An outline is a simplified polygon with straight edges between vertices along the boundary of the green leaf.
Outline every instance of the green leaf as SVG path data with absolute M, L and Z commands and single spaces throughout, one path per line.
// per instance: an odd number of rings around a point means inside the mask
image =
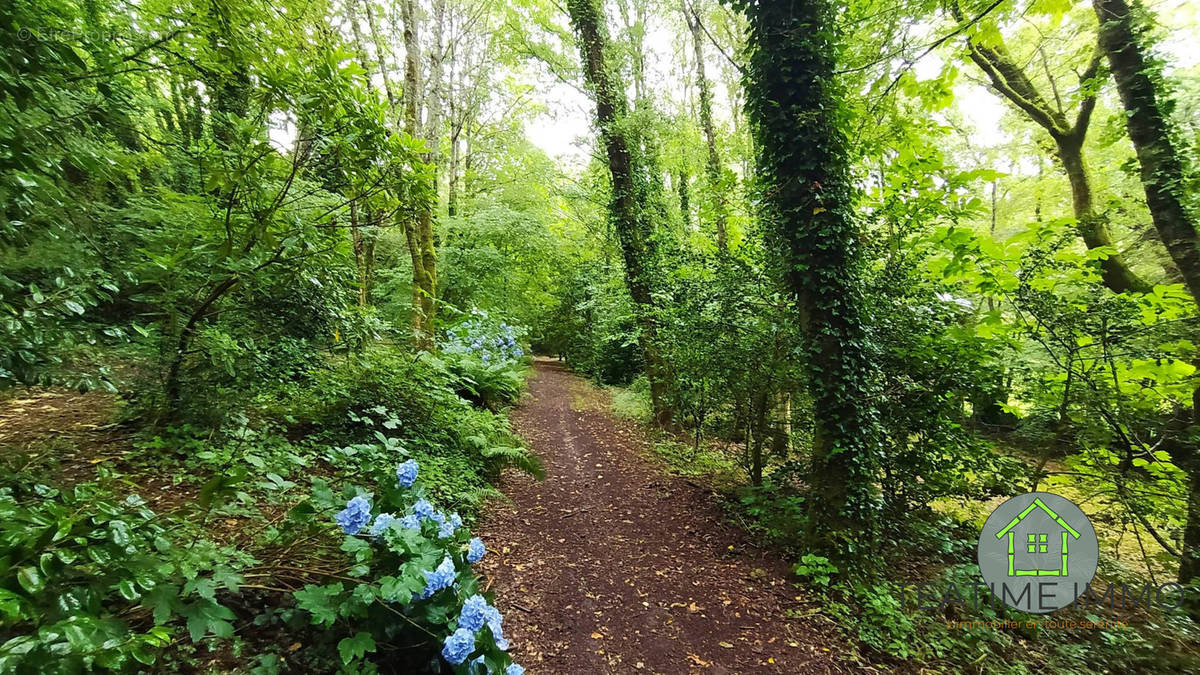
M 299 608 L 310 613 L 312 617 L 312 623 L 319 625 L 331 625 L 336 621 L 338 614 L 335 600 L 343 591 L 341 582 L 336 583 L 324 586 L 309 584 L 302 589 L 293 593 Z
M 17 578 L 21 587 L 31 594 L 39 593 L 43 588 L 45 584 L 44 580 L 39 572 L 35 567 L 30 566 L 28 567 L 22 567 L 18 572 Z
M 359 632 L 352 637 L 342 639 L 338 644 L 338 650 L 342 660 L 343 664 L 348 664 L 355 659 L 363 657 L 366 653 L 376 651 L 376 646 L 375 642 L 370 634 L 365 632 Z
M 15 619 L 21 616 L 21 600 L 20 596 L 5 589 L 0 588 L 0 612 L 4 613 L 8 619 Z
M 125 579 L 118 583 L 118 591 L 126 600 L 135 600 L 139 598 L 140 594 L 137 590 L 132 581 Z
M 152 665 L 156 659 L 156 655 L 145 643 L 134 645 L 130 652 L 134 659 L 143 664 L 148 665 Z

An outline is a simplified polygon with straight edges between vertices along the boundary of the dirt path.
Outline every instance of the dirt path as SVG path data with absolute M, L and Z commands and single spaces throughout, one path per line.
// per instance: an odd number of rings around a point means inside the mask
M 812 615 L 815 609 L 787 580 L 784 562 L 759 553 L 742 533 L 724 522 L 712 492 L 664 472 L 661 464 L 647 456 L 642 435 L 635 426 L 614 420 L 606 411 L 607 396 L 553 361 L 538 361 L 529 399 L 513 414 L 514 426 L 546 464 L 547 478 L 540 482 L 524 475 L 508 474 L 500 486 L 515 503 L 492 509 L 481 531 L 492 552 L 483 565 L 517 657 L 532 675 L 614 673 L 761 673 L 846 672 L 854 667 L 836 660 L 846 645 L 826 618 Z

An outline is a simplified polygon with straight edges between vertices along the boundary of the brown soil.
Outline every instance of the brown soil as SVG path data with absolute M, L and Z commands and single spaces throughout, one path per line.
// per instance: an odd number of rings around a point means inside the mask
M 842 672 L 856 669 L 854 664 L 840 659 L 851 651 L 829 618 L 789 582 L 784 560 L 758 550 L 742 531 L 725 522 L 713 492 L 687 480 L 666 475 L 661 463 L 648 457 L 646 438 L 636 426 L 615 420 L 598 405 L 571 406 L 573 400 L 593 401 L 605 395 L 555 362 L 538 361 L 529 399 L 513 415 L 514 426 L 546 464 L 545 481 L 514 473 L 506 475 L 501 486 L 514 503 L 491 510 L 481 529 L 491 553 L 483 563 L 488 585 L 495 591 L 515 659 L 532 673 L 775 673 Z
M 95 391 L 84 393 L 58 388 L 27 388 L 8 392 L 0 398 L 0 459 L 14 469 L 27 465 L 49 465 L 45 477 L 59 488 L 68 488 L 82 482 L 95 480 L 100 466 L 114 467 L 123 472 L 135 471 L 128 461 L 135 455 L 131 444 L 132 430 L 117 424 L 120 403 L 116 395 Z M 143 472 L 130 477 L 129 491 L 143 497 L 152 509 L 159 513 L 173 512 L 194 501 L 197 489 L 194 485 L 176 485 L 169 475 L 147 475 Z

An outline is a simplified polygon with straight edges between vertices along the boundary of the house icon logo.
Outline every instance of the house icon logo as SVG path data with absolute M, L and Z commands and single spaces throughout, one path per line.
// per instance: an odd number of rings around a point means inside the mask
M 1077 505 L 1059 495 L 1039 492 L 1019 495 L 1008 500 L 994 510 L 982 529 L 977 552 L 981 574 L 992 592 L 1010 607 L 1032 613 L 1047 613 L 1071 604 L 1084 590 L 1095 574 L 1098 560 L 1098 542 L 1092 525 Z

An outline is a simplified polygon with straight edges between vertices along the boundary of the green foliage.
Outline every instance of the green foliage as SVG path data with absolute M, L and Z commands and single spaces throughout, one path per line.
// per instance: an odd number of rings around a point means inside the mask
M 832 579 L 839 571 L 837 567 L 824 557 L 813 554 L 805 554 L 797 564 L 793 566 L 793 573 L 800 577 L 808 580 L 808 582 L 818 587 L 827 587 Z
M 817 544 L 834 554 L 855 556 L 870 548 L 880 505 L 875 489 L 881 453 L 875 400 L 879 392 L 874 363 L 875 346 L 867 333 L 859 226 L 853 210 L 859 197 L 851 173 L 851 145 L 846 136 L 847 118 L 840 81 L 836 77 L 842 49 L 834 3 L 824 0 L 786 3 L 731 1 L 747 18 L 747 65 L 743 77 L 747 110 L 757 142 L 758 185 L 762 192 L 763 218 L 768 224 L 768 249 L 776 253 L 776 271 L 795 300 L 800 334 L 804 335 L 800 352 L 815 413 L 809 480 L 818 496 L 809 504 L 819 515 L 810 522 Z
M 309 584 L 293 594 L 300 614 L 291 621 L 307 619 L 310 624 L 326 629 L 335 625 L 348 627 L 328 634 L 323 641 L 330 642 L 343 634 L 351 634 L 337 641 L 336 649 L 343 666 L 349 666 L 376 651 L 379 645 L 406 645 L 406 652 L 393 656 L 393 665 L 421 668 L 436 660 L 443 641 L 459 627 L 464 601 L 483 592 L 466 556 L 470 532 L 459 525 L 448 535 L 434 518 L 421 517 L 417 527 L 404 527 L 399 520 L 380 520 L 380 514 L 414 514 L 414 504 L 425 497 L 424 488 L 399 485 L 394 475 L 385 477 L 380 497 L 373 499 L 374 525 L 360 530 L 357 525 L 340 546 L 352 566 L 340 580 L 322 584 Z M 490 623 L 480 629 L 469 659 L 482 658 L 493 672 L 501 672 L 511 661 L 502 635 L 493 633 Z M 336 502 L 329 491 L 316 495 L 318 511 L 329 521 L 344 502 Z M 453 576 L 441 588 L 427 589 L 435 570 L 450 563 Z M 348 487 L 343 491 L 343 498 L 360 497 L 360 489 Z M 470 673 L 470 664 L 452 667 L 455 673 Z M 451 516 L 437 514 L 447 524 Z
M 155 664 L 163 648 L 179 637 L 179 622 L 186 622 L 186 633 L 195 644 L 209 636 L 231 638 L 234 614 L 214 597 L 218 588 L 234 592 L 243 581 L 237 569 L 245 562 L 228 549 L 203 541 L 185 542 L 134 493 L 119 502 L 103 484 L 85 483 L 61 491 L 43 484 L 28 485 L 14 484 L 0 488 L 0 514 L 3 520 L 0 542 L 5 550 L 0 595 L 0 638 L 0 669 L 13 672 L 73 672 L 96 669 L 129 670 Z
M 354 2 L 9 0 L 0 17 L 0 389 L 32 385 L 122 392 L 121 419 L 91 420 L 90 398 L 79 399 L 81 427 L 31 451 L 22 435 L 45 411 L 15 403 L 4 456 L 50 458 L 45 468 L 0 471 L 0 671 L 62 671 L 231 668 L 261 672 L 427 668 L 475 579 L 461 562 L 461 542 L 425 531 L 333 538 L 327 517 L 363 485 L 388 486 L 397 456 L 419 459 L 429 498 L 475 514 L 504 466 L 542 474 L 502 415 L 521 398 L 530 350 L 559 356 L 580 373 L 631 389 L 613 392 L 618 413 L 667 426 L 655 449 L 680 475 L 714 475 L 741 500 L 733 515 L 784 552 L 872 659 L 917 669 L 1187 670 L 1195 659 L 1195 623 L 1179 615 L 1151 615 L 1141 627 L 1082 635 L 945 627 L 942 615 L 906 611 L 903 592 L 879 583 L 881 570 L 912 567 L 962 587 L 975 580 L 969 522 L 945 518 L 1030 487 L 1060 491 L 1093 507 L 1107 566 L 1160 579 L 1186 576 L 1200 524 L 1195 514 L 1197 307 L 1171 262 L 1190 245 L 1148 228 L 1163 215 L 1143 189 L 1157 184 L 1191 209 L 1196 176 L 1175 166 L 1146 170 L 1129 137 L 1127 113 L 1096 54 L 1097 21 L 1089 3 L 911 3 L 882 10 L 872 2 L 730 0 L 733 13 L 708 0 L 668 6 L 623 2 L 611 21 L 598 1 L 449 4 L 446 35 L 421 22 L 421 54 L 445 53 L 443 80 L 400 92 L 395 8 Z M 1010 50 L 1060 128 L 1090 99 L 1091 132 L 1068 139 L 1087 152 L 1090 211 L 1114 234 L 1112 247 L 1079 244 L 1078 174 L 1064 182 L 1043 129 L 1021 113 L 990 117 L 963 44 Z M 1195 24 L 1183 8 L 1135 6 L 1131 37 L 1147 66 L 1131 68 L 1160 98 L 1131 112 L 1156 113 L 1184 164 L 1195 163 L 1195 67 L 1178 63 L 1161 33 Z M 602 152 L 557 163 L 533 143 L 556 112 L 539 80 L 552 75 L 594 93 Z M 432 214 L 438 285 L 416 302 L 437 308 L 436 345 L 413 339 L 411 220 Z M 462 580 L 459 591 L 412 603 L 426 566 L 448 551 Z M 1112 294 L 1101 281 L 1118 254 L 1149 284 L 1146 292 Z M 443 103 L 443 127 L 406 134 L 403 103 L 425 121 Z M 648 26 L 686 37 L 647 51 Z M 380 487 L 375 510 L 405 506 L 396 489 Z M 153 511 L 133 493 L 146 483 L 162 489 Z M 703 37 L 697 50 L 685 40 L 694 20 Z M 692 83 L 697 58 L 712 91 Z

